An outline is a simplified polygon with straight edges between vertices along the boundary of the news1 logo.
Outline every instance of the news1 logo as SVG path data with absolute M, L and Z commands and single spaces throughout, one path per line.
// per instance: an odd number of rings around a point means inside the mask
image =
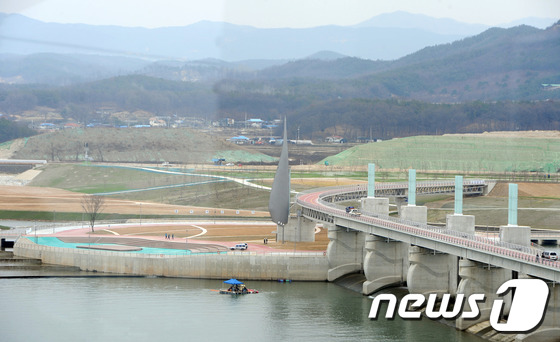
M 504 299 L 494 299 L 490 315 L 490 324 L 497 332 L 527 332 L 537 327 L 543 320 L 549 296 L 549 289 L 545 282 L 539 279 L 512 279 L 502 284 L 497 290 L 496 295 L 504 296 L 511 290 L 515 291 L 506 323 L 500 323 L 504 308 Z M 408 294 L 401 299 L 398 309 L 398 316 L 404 319 L 421 319 L 421 313 L 419 309 L 426 305 L 425 314 L 429 319 L 456 319 L 460 317 L 464 319 L 477 319 L 480 315 L 479 302 L 485 302 L 485 294 L 471 294 L 467 300 L 471 311 L 464 312 L 465 294 L 457 294 L 453 308 L 449 309 L 450 294 L 443 295 L 439 308 L 436 311 L 437 294 L 429 294 L 427 304 L 424 296 L 420 294 Z M 374 297 L 368 317 L 372 319 L 377 319 L 380 304 L 383 300 L 388 302 L 385 318 L 391 319 L 395 318 L 395 309 L 398 301 L 394 294 L 384 293 Z M 409 307 L 414 310 L 409 312 Z

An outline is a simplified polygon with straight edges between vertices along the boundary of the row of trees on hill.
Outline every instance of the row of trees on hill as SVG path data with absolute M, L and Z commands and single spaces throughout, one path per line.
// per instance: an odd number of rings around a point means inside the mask
M 339 100 L 306 107 L 294 113 L 288 119 L 294 135 L 296 129 L 300 128 L 300 136 L 313 139 L 332 134 L 341 135 L 348 138 L 366 137 L 384 139 L 417 135 L 435 135 L 450 133 L 480 133 L 485 131 L 548 130 L 560 130 L 560 107 L 557 102 L 550 101 L 528 102 L 500 102 L 492 103 L 476 102 L 461 104 L 432 104 L 416 101 L 378 100 Z
M 232 118 L 243 121 L 247 117 L 255 117 L 267 120 L 288 117 L 292 129 L 299 127 L 302 138 L 316 139 L 332 134 L 342 135 L 350 139 L 359 137 L 386 138 L 424 134 L 436 134 L 462 132 L 478 132 L 500 130 L 523 130 L 560 129 L 560 107 L 557 100 L 529 101 L 472 102 L 453 104 L 438 104 L 411 100 L 389 99 L 369 99 L 367 95 L 348 96 L 347 91 L 330 82 L 293 80 L 284 80 L 281 87 L 251 84 L 244 87 L 235 83 L 224 83 L 215 86 L 178 83 L 145 77 L 118 77 L 110 81 L 92 83 L 69 88 L 9 87 L 0 88 L 0 112 L 17 114 L 40 107 L 58 112 L 67 120 L 73 119 L 82 123 L 98 122 L 104 120 L 96 110 L 102 106 L 110 106 L 119 110 L 133 111 L 142 109 L 158 115 L 203 116 L 211 119 Z M 6 140 L 32 134 L 23 127 L 3 120 L 0 124 L 0 139 Z M 547 92 L 553 95 L 560 90 Z
M 0 118 L 0 143 L 18 138 L 31 136 L 36 134 L 36 132 L 26 126 L 26 125 L 8 120 L 4 118 Z

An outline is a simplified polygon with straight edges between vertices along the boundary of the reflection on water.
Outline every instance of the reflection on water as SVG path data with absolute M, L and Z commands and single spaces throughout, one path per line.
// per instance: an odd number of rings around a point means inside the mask
M 109 341 L 117 339 L 124 341 L 169 341 L 173 340 L 226 341 L 282 341 L 297 340 L 320 341 L 356 341 L 360 340 L 385 341 L 482 341 L 478 338 L 430 320 L 410 321 L 381 319 L 374 321 L 367 318 L 372 300 L 331 283 L 283 283 L 251 281 L 246 285 L 259 290 L 260 294 L 241 296 L 222 295 L 210 290 L 222 287 L 220 280 L 203 280 L 160 278 L 40 278 L 36 279 L 3 279 L 0 284 L 4 307 L 1 322 L 2 341 Z

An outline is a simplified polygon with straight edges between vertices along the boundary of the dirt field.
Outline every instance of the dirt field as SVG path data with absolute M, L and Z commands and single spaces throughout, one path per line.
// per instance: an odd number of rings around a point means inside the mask
M 246 224 L 217 222 L 193 223 L 188 221 L 183 224 L 164 226 L 160 225 L 154 226 L 117 227 L 98 229 L 95 234 L 152 237 L 160 239 L 166 234 L 172 234 L 178 239 L 187 237 L 195 241 L 222 242 L 227 245 L 239 242 L 246 242 L 256 245 L 263 245 L 263 239 L 268 237 L 269 243 L 266 247 L 289 250 L 294 248 L 294 243 L 287 243 L 283 244 L 275 242 L 275 225 L 268 223 L 244 223 Z M 0 210 L 76 212 L 83 212 L 81 205 L 82 194 L 59 189 L 47 188 L 12 186 L 0 186 Z M 111 199 L 107 199 L 105 213 L 114 213 L 138 215 L 140 211 L 144 215 L 163 215 L 171 217 L 175 215 L 194 215 L 201 216 L 207 214 L 211 221 L 222 209 L 205 208 Z M 519 183 L 519 195 L 523 197 L 560 199 L 560 184 L 550 183 Z M 340 178 L 306 179 L 292 179 L 295 184 L 307 187 L 317 187 L 363 183 L 354 179 Z M 296 243 L 297 250 L 325 250 L 329 241 L 325 229 L 321 229 L 316 235 L 314 243 Z M 508 191 L 507 183 L 498 183 L 489 196 L 481 199 L 485 201 L 495 199 L 501 202 L 507 201 Z M 239 216 L 263 217 L 263 222 L 265 222 L 269 212 L 257 211 L 253 214 L 247 210 L 239 210 Z M 223 209 L 223 216 L 236 216 L 236 210 Z M 477 223 L 485 214 L 490 216 L 490 212 L 477 213 Z M 447 200 L 437 204 L 436 207 L 444 207 Z M 203 235 L 199 235 L 203 230 L 207 230 Z M 547 212 L 546 217 L 554 216 Z M 199 217 L 194 220 L 203 221 Z
M 275 241 L 275 232 L 276 228 L 274 224 L 248 222 L 244 223 L 225 223 L 219 221 L 194 224 L 187 222 L 177 225 L 144 225 L 121 227 L 113 225 L 112 227 L 99 227 L 94 234 L 99 235 L 149 237 L 163 240 L 165 234 L 172 234 L 178 239 L 188 236 L 190 242 L 200 241 L 221 242 L 228 246 L 240 242 L 247 242 L 255 246 L 264 245 L 263 239 L 268 238 L 267 248 L 294 250 L 294 243 L 287 243 L 283 244 Z M 47 188 L 12 186 L 0 186 L 0 210 L 34 211 L 83 212 L 81 205 L 82 194 L 59 189 Z M 263 222 L 269 217 L 269 212 L 257 211 L 239 210 L 239 216 L 236 210 L 193 207 L 170 205 L 147 202 L 141 202 L 141 211 L 143 215 L 165 215 L 171 217 L 175 215 L 208 215 L 210 221 L 223 210 L 224 216 L 263 217 Z M 140 202 L 121 200 L 107 199 L 104 213 L 135 214 L 140 213 Z M 326 230 L 322 229 L 316 234 L 316 243 L 297 243 L 297 250 L 326 250 L 328 239 Z M 87 235 L 87 229 L 76 233 Z M 192 218 L 198 222 L 201 218 Z M 196 236 L 205 230 L 205 234 Z
M 517 183 L 518 187 L 518 224 L 536 229 L 547 229 L 560 230 L 560 183 Z M 497 184 L 487 197 L 465 197 L 463 203 L 463 213 L 475 216 L 476 226 L 500 226 L 508 223 L 508 195 L 509 191 L 507 182 Z M 428 202 L 428 222 L 434 222 L 445 223 L 447 214 L 453 213 L 454 203 L 453 195 L 441 199 Z
M 257 222 L 215 222 L 186 222 L 183 224 L 162 224 L 130 226 L 123 227 L 113 226 L 107 228 L 99 227 L 94 234 L 97 235 L 108 235 L 115 236 L 115 234 L 125 237 L 142 237 L 149 238 L 164 239 L 165 234 L 173 235 L 174 240 L 180 240 L 187 237 L 189 243 L 197 242 L 204 243 L 218 243 L 228 246 L 232 246 L 238 243 L 246 242 L 252 247 L 264 247 L 271 249 L 293 250 L 295 248 L 299 251 L 321 251 L 326 250 L 329 241 L 327 231 L 320 226 L 316 227 L 315 242 L 299 242 L 295 244 L 292 242 L 281 243 L 276 241 L 276 227 L 273 223 Z M 268 243 L 264 245 L 264 238 L 268 238 Z
M 560 184 L 556 183 L 518 183 L 518 197 L 537 197 L 556 198 L 560 198 Z M 489 196 L 494 197 L 508 197 L 509 191 L 509 187 L 507 183 L 498 183 L 490 193 Z
M 81 205 L 81 201 L 84 195 L 82 194 L 54 188 L 31 187 L 7 186 L 0 186 L 0 210 L 74 212 L 83 212 Z M 107 198 L 104 213 L 110 213 L 129 214 L 136 215 L 140 214 L 147 215 L 194 215 L 198 216 L 205 215 L 212 217 L 216 215 L 250 217 L 269 217 L 269 212 L 242 210 L 205 208 L 163 204 L 148 202 L 139 202 L 123 200 L 119 200 Z

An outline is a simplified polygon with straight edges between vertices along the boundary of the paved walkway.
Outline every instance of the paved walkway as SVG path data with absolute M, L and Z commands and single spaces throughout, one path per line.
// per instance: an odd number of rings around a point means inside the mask
M 130 227 L 135 226 L 142 227 L 153 226 L 153 227 L 174 225 L 183 226 L 187 224 L 191 226 L 196 226 L 196 224 L 212 224 L 209 222 L 175 222 L 143 223 L 141 226 L 137 223 L 133 223 L 102 225 L 95 227 L 97 234 L 91 236 L 89 227 L 83 228 L 79 226 L 59 227 L 55 228 L 54 234 L 52 228 L 37 230 L 37 236 L 50 236 L 59 238 L 63 241 L 85 243 L 92 242 L 92 238 L 97 243 L 111 243 L 127 245 L 134 240 L 141 240 L 143 244 L 137 244 L 137 246 L 159 248 L 180 249 L 184 250 L 188 242 L 188 249 L 194 252 L 225 251 L 231 251 L 228 249 L 238 243 L 247 242 L 249 247 L 244 251 L 237 250 L 234 252 L 278 253 L 292 253 L 294 250 L 286 249 L 280 249 L 265 245 L 244 240 L 243 236 L 239 236 L 239 241 L 199 240 L 194 238 L 203 235 L 203 233 L 199 233 L 191 235 L 186 238 L 180 238 L 168 239 L 161 235 L 143 235 L 141 238 L 136 235 L 115 235 L 114 229 L 117 232 L 119 227 Z M 228 224 L 250 225 L 252 222 L 228 222 Z M 99 234 L 104 230 L 107 234 Z M 27 236 L 35 236 L 34 232 Z M 199 227 L 202 231 L 205 228 Z M 297 251 L 299 253 L 306 251 Z

